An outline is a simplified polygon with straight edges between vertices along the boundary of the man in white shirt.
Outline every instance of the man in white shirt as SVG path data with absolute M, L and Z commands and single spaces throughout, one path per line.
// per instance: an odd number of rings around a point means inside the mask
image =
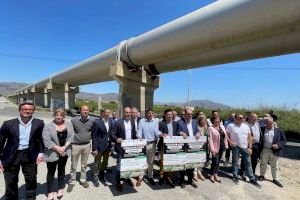
M 232 159 L 233 175 L 233 179 L 234 183 L 238 184 L 239 183 L 238 174 L 238 165 L 239 155 L 243 156 L 242 157 L 242 161 L 244 165 L 246 173 L 246 174 L 249 178 L 251 183 L 256 186 L 260 187 L 260 186 L 257 182 L 253 173 L 250 163 L 250 156 L 252 152 L 252 139 L 250 130 L 247 124 L 243 123 L 243 115 L 240 114 L 236 116 L 234 123 L 228 125 L 226 129 L 231 141 L 229 143 L 231 144 L 232 148 Z
M 120 119 L 116 122 L 115 127 L 111 134 L 112 141 L 115 142 L 115 149 L 117 153 L 117 159 L 116 176 L 116 180 L 117 184 L 116 185 L 116 189 L 120 192 L 124 191 L 123 190 L 123 186 L 121 185 L 120 172 L 121 164 L 121 160 L 123 157 L 125 152 L 124 151 L 121 147 L 122 141 L 125 140 L 137 139 L 136 133 L 135 124 L 133 119 L 131 119 L 131 108 L 127 107 L 124 107 L 123 112 L 123 119 Z M 133 185 L 130 179 L 126 179 L 127 183 L 131 186 L 133 186 Z

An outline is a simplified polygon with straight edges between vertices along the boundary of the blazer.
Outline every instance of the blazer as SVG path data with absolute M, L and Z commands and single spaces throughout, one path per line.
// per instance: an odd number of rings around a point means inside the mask
M 209 138 L 209 146 L 212 153 L 218 153 L 220 149 L 220 134 L 218 130 L 212 126 L 208 128 Z M 226 131 L 225 132 L 225 127 L 222 125 L 220 125 L 220 127 L 225 134 L 225 136 L 224 141 L 226 150 L 228 147 L 228 140 L 227 142 L 228 137 Z
M 162 133 L 169 134 L 167 124 L 165 120 L 162 120 L 159 124 L 159 129 Z M 179 127 L 178 122 L 174 121 L 172 121 L 173 131 L 173 136 L 177 136 L 181 135 L 179 133 Z
M 18 118 L 14 118 L 16 119 L 9 120 L 4 122 L 0 130 L 0 159 L 4 167 L 10 165 L 14 158 L 17 152 L 17 150 L 19 146 L 19 137 L 20 139 L 19 130 L 19 122 Z M 34 118 L 33 117 L 31 128 L 28 151 L 29 159 L 34 162 L 35 162 L 37 157 L 39 153 L 43 153 L 44 145 L 43 146 L 42 135 L 42 131 L 44 126 L 44 122 L 41 120 Z
M 96 119 L 92 126 L 91 130 L 92 144 L 92 151 L 104 152 L 104 151 L 108 150 L 111 146 L 111 140 L 110 142 L 111 133 L 115 127 L 115 122 L 113 122 L 113 120 L 109 118 L 108 120 L 109 126 L 109 131 L 107 132 L 105 125 L 101 117 L 100 119 Z
M 189 133 L 186 122 L 184 118 L 182 118 L 182 119 L 178 121 L 179 133 L 180 135 L 180 132 L 184 132 L 188 135 L 186 136 L 190 136 Z M 192 120 L 193 136 L 197 136 L 196 135 L 199 131 L 198 132 L 198 127 L 197 120 L 193 119 Z
M 111 139 L 114 143 L 115 141 L 115 150 L 118 154 L 122 156 L 125 152 L 124 151 L 121 147 L 121 144 L 117 143 L 116 142 L 118 138 L 122 138 L 124 141 L 126 138 L 126 136 L 124 123 L 124 119 L 120 119 L 115 123 L 115 127 L 111 132 Z M 130 119 L 132 129 L 131 130 L 131 138 L 133 139 L 137 139 L 137 133 L 135 128 L 135 124 L 133 119 Z
M 57 136 L 57 132 L 55 127 L 55 123 L 52 121 L 44 127 L 42 135 L 43 135 L 43 139 L 45 147 L 44 152 L 44 158 L 46 162 L 54 162 L 58 160 L 59 158 L 59 154 L 51 149 L 56 145 L 60 146 L 59 141 Z M 75 134 L 74 131 L 72 123 L 68 121 L 66 121 L 64 122 L 67 130 L 67 137 L 66 142 L 70 142 L 71 143 L 73 142 L 74 134 Z M 71 155 L 71 145 L 69 145 L 66 151 L 66 154 L 69 158 Z
M 282 156 L 282 149 L 286 144 L 287 141 L 286 138 L 285 134 L 283 130 L 279 128 L 274 128 L 274 136 L 272 144 L 276 144 L 278 145 L 278 149 L 273 149 L 272 147 L 273 154 L 277 156 Z M 264 145 L 264 137 L 265 127 L 261 127 L 261 131 L 263 135 L 262 140 L 262 144 L 260 145 L 263 149 Z

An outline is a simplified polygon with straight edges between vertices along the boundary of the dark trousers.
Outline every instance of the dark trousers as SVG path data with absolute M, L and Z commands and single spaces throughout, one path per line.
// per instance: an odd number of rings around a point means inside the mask
M 253 173 L 255 176 L 255 172 L 258 160 L 260 157 L 260 144 L 258 143 L 254 143 L 252 146 L 251 162 L 252 166 Z
M 219 169 L 219 165 L 220 161 L 222 158 L 224 151 L 225 150 L 220 149 L 218 153 L 214 156 L 212 156 L 212 162 L 210 170 L 210 175 L 212 175 L 216 174 L 217 176 Z
M 22 150 L 24 151 L 17 151 L 16 155 L 14 159 L 10 165 L 4 167 L 4 177 L 6 189 L 5 194 L 6 199 L 9 200 L 17 200 L 18 198 L 18 182 L 19 178 L 18 176 L 20 169 L 20 167 L 22 167 L 22 171 L 24 175 L 26 186 L 26 193 L 27 199 L 35 199 L 36 195 L 37 181 L 36 177 L 37 173 L 37 165 L 34 161 L 30 161 L 29 157 L 28 156 L 27 150 Z
M 185 173 L 187 174 L 188 178 L 188 184 L 189 184 L 193 181 L 193 177 L 194 173 L 193 175 L 194 169 L 187 169 L 183 171 L 180 171 L 180 183 L 184 183 L 185 182 L 184 179 Z
M 60 155 L 59 160 L 58 160 L 54 162 L 47 162 L 47 167 L 48 171 L 47 176 L 47 187 L 48 193 L 54 192 L 56 191 L 55 189 L 54 178 L 56 169 L 57 167 L 58 175 L 58 189 L 64 189 L 65 185 L 65 168 L 68 157 L 67 156 L 61 157 Z
M 229 161 L 230 157 L 231 150 L 232 150 L 230 146 L 228 147 L 230 148 L 226 149 L 225 155 L 225 159 Z
M 255 172 L 258 160 L 260 157 L 260 144 L 258 143 L 254 143 L 252 146 L 251 162 L 251 165 L 254 176 L 255 174 Z M 240 176 L 241 175 L 243 175 L 245 170 L 244 163 L 245 162 L 241 162 Z
M 110 149 L 108 149 L 103 152 L 98 152 L 94 159 L 93 170 L 93 174 L 94 178 L 97 178 L 99 176 L 100 178 L 104 178 L 104 172 L 107 168 L 108 166 L 108 162 Z
M 121 157 L 122 159 L 121 155 L 118 154 L 117 160 L 116 173 L 116 183 L 119 184 L 120 184 L 121 178 L 120 179 L 121 171 L 120 173 L 121 163 Z

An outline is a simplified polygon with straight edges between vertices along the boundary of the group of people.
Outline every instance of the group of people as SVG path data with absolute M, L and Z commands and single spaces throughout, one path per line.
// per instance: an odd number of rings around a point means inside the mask
M 250 113 L 246 120 L 242 114 L 231 114 L 228 120 L 223 123 L 218 112 L 214 111 L 209 119 L 201 112 L 194 118 L 192 108 L 186 108 L 182 114 L 182 117 L 178 117 L 176 111 L 169 109 L 165 111 L 162 121 L 156 118 L 153 110 L 148 108 L 145 112 L 145 118 L 140 117 L 137 108 L 123 107 L 123 117 L 119 120 L 115 114 L 112 118 L 109 108 L 102 111 L 99 118 L 89 116 L 89 106 L 83 105 L 80 110 L 80 116 L 74 117 L 71 121 L 65 120 L 66 111 L 62 109 L 54 110 L 54 120 L 45 126 L 43 121 L 32 117 L 36 107 L 31 102 L 24 101 L 19 106 L 19 117 L 4 122 L 0 130 L 0 172 L 4 172 L 5 186 L 5 199 L 18 199 L 18 175 L 21 167 L 25 178 L 27 199 L 36 199 L 37 178 L 37 165 L 45 161 L 47 165 L 47 198 L 50 200 L 55 198 L 60 199 L 64 196 L 65 180 L 65 168 L 68 158 L 71 158 L 70 178 L 68 185 L 67 192 L 72 192 L 76 182 L 76 170 L 80 156 L 81 159 L 80 184 L 85 188 L 89 187 L 86 175 L 87 163 L 90 154 L 94 155 L 92 184 L 98 188 L 101 182 L 105 182 L 108 169 L 108 162 L 113 144 L 117 154 L 116 179 L 116 189 L 121 192 L 123 188 L 124 181 L 133 186 L 131 179 L 121 180 L 120 176 L 121 160 L 125 153 L 121 146 L 123 140 L 140 139 L 147 139 L 146 152 L 148 168 L 146 174 L 148 183 L 156 185 L 153 175 L 153 170 L 155 155 L 159 150 L 160 164 L 160 175 L 158 184 L 162 185 L 164 182 L 174 188 L 173 173 L 163 171 L 163 145 L 162 141 L 165 136 L 181 136 L 185 138 L 193 135 L 196 139 L 202 136 L 207 136 L 207 161 L 211 158 L 211 163 L 208 178 L 213 183 L 222 181 L 218 175 L 220 162 L 225 151 L 225 160 L 224 165 L 228 164 L 231 151 L 232 155 L 233 183 L 239 184 L 239 175 L 246 180 L 245 175 L 249 177 L 251 183 L 258 187 L 261 187 L 257 180 L 264 181 L 268 162 L 271 166 L 273 182 L 283 188 L 277 177 L 278 159 L 286 142 L 285 133 L 275 125 L 272 116 L 264 117 L 264 123 L 259 123 L 257 113 Z M 204 181 L 202 167 L 180 171 L 179 185 L 183 188 L 188 184 L 197 189 L 197 178 Z M 137 187 L 141 185 L 144 177 L 140 175 L 135 183 Z M 259 159 L 260 163 L 260 174 L 256 177 L 255 170 Z M 58 175 L 58 190 L 55 186 L 54 178 L 56 170 Z M 241 155 L 241 165 L 238 164 Z M 187 181 L 184 179 L 187 174 Z

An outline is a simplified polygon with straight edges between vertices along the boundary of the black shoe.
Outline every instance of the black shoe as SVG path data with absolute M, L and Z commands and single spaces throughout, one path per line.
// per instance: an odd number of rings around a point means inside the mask
M 92 182 L 94 183 L 92 184 L 96 187 L 97 187 L 101 186 L 99 185 L 99 181 L 98 178 L 94 178 Z
M 159 185 L 162 185 L 164 182 L 164 178 L 160 178 L 158 182 Z
M 265 179 L 265 177 L 263 176 L 259 176 L 258 179 L 260 181 L 264 181 Z
M 112 169 L 111 168 L 107 168 L 106 171 L 108 173 L 112 173 Z
M 243 181 L 246 181 L 247 180 L 245 175 L 243 174 L 240 175 L 240 176 Z
M 125 178 L 125 183 L 126 181 L 128 185 L 132 187 L 133 187 L 133 184 L 130 178 L 126 179 Z
M 274 179 L 273 178 L 273 183 L 282 188 L 283 188 L 283 186 L 278 180 Z
M 192 181 L 191 183 L 190 181 L 190 185 L 195 188 L 199 188 L 198 187 L 196 183 Z
M 116 187 L 117 191 L 122 192 L 123 192 L 123 186 L 121 184 L 117 184 Z
M 62 199 L 63 197 L 63 195 L 59 196 L 57 196 L 57 199 Z
M 261 185 L 259 184 L 258 183 L 255 179 L 251 179 L 250 182 L 252 184 L 257 187 L 261 188 Z
M 68 193 L 72 192 L 73 188 L 74 188 L 75 184 L 69 184 L 67 190 Z
M 233 177 L 233 181 L 235 184 L 239 184 L 239 179 L 237 177 Z
M 172 181 L 168 176 L 166 179 L 166 184 L 172 186 L 170 187 L 175 188 L 175 186 Z
M 107 182 L 107 180 L 104 175 L 105 174 L 99 176 L 99 180 L 102 182 Z
M 155 180 L 154 182 L 153 178 L 149 178 L 148 181 L 151 185 L 155 185 Z
M 181 188 L 185 188 L 185 183 L 181 183 L 180 186 Z

